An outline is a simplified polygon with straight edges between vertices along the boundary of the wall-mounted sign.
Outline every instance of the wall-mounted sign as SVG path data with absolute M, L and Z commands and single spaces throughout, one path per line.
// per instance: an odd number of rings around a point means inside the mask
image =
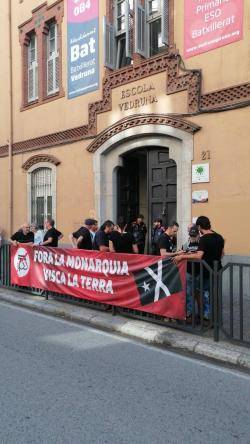
M 185 12 L 184 35 L 184 54 L 186 58 L 191 57 L 198 54 L 203 53 L 239 40 L 243 38 L 243 0 L 216 0 L 212 1 L 204 0 L 185 0 Z
M 204 183 L 209 182 L 209 163 L 202 163 L 200 164 L 196 164 L 192 165 L 192 183 Z
M 208 202 L 208 191 L 206 190 L 196 190 L 192 192 L 192 203 L 203 203 Z
M 68 57 L 68 98 L 73 98 L 99 89 L 99 0 L 68 0 L 68 33 L 67 37 Z
M 120 103 L 118 104 L 120 111 L 124 111 L 142 107 L 151 104 L 158 102 L 158 100 L 155 94 L 155 87 L 152 82 L 148 84 L 147 83 L 141 84 L 134 87 L 130 87 L 122 90 L 120 97 Z

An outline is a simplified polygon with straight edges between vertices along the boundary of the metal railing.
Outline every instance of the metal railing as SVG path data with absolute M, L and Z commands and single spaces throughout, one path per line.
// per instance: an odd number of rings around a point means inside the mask
M 128 308 L 113 306 L 109 307 L 114 315 L 118 313 L 127 316 L 194 333 L 210 336 L 216 341 L 220 339 L 226 339 L 250 346 L 250 264 L 229 263 L 218 271 L 218 263 L 214 262 L 214 269 L 210 268 L 206 262 L 191 260 L 188 261 L 187 276 L 187 319 L 184 321 L 169 319 L 164 317 Z M 20 287 L 11 285 L 10 273 L 10 245 L 4 245 L 0 250 L 0 286 L 7 288 L 25 292 L 36 295 L 43 295 L 47 298 L 53 298 L 76 304 L 103 310 L 107 310 L 107 305 L 97 302 L 68 295 L 40 290 L 35 288 L 25 287 Z
M 222 339 L 225 338 L 239 343 L 243 343 L 250 346 L 250 264 L 232 262 L 225 265 L 218 273 L 218 304 L 219 318 L 218 320 Z

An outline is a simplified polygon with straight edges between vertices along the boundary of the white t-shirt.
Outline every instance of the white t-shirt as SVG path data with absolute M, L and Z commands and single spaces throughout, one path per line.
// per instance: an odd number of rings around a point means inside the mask
M 34 244 L 37 245 L 41 244 L 43 242 L 44 234 L 42 230 L 38 230 L 38 231 L 34 233 Z

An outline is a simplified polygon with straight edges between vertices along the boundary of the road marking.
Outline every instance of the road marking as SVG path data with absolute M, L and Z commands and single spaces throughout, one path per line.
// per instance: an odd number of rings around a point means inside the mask
M 201 360 L 202 357 L 198 355 L 194 358 L 182 355 L 177 352 L 179 351 L 173 352 L 175 351 L 166 350 L 150 344 L 144 344 L 140 342 L 135 339 L 127 337 L 122 337 L 114 332 L 110 333 L 103 330 L 99 330 L 96 326 L 88 325 L 79 325 L 79 323 L 66 319 L 62 319 L 49 314 L 44 313 L 40 313 L 31 309 L 24 307 L 18 306 L 4 301 L 0 301 L 0 305 L 4 306 L 6 308 L 10 308 L 15 310 L 19 310 L 32 314 L 36 316 L 41 317 L 48 319 L 52 319 L 53 316 L 54 321 L 65 324 L 65 323 L 73 326 L 79 329 L 86 330 L 91 330 L 95 334 L 114 338 L 115 337 L 117 341 L 122 342 L 129 342 L 140 347 L 169 356 L 169 355 L 194 364 L 194 362 L 203 367 L 211 369 L 216 370 L 222 373 L 227 374 L 241 378 L 250 381 L 250 374 L 248 375 L 236 369 L 231 369 L 220 367 L 220 364 L 215 364 Z

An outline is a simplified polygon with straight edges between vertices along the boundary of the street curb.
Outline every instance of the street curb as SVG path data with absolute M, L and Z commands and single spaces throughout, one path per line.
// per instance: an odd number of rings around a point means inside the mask
M 194 354 L 200 357 L 206 357 L 224 363 L 237 366 L 244 369 L 250 369 L 250 349 L 245 347 L 232 344 L 223 341 L 216 343 L 211 339 L 180 331 L 166 327 L 139 320 L 132 319 L 128 319 L 119 315 L 114 316 L 110 313 L 63 302 L 52 299 L 46 300 L 40 296 L 33 296 L 16 291 L 0 288 L 0 300 L 12 304 L 50 315 L 66 318 L 70 320 L 104 330 L 118 333 L 124 336 L 130 337 L 142 340 L 148 343 L 185 352 Z

